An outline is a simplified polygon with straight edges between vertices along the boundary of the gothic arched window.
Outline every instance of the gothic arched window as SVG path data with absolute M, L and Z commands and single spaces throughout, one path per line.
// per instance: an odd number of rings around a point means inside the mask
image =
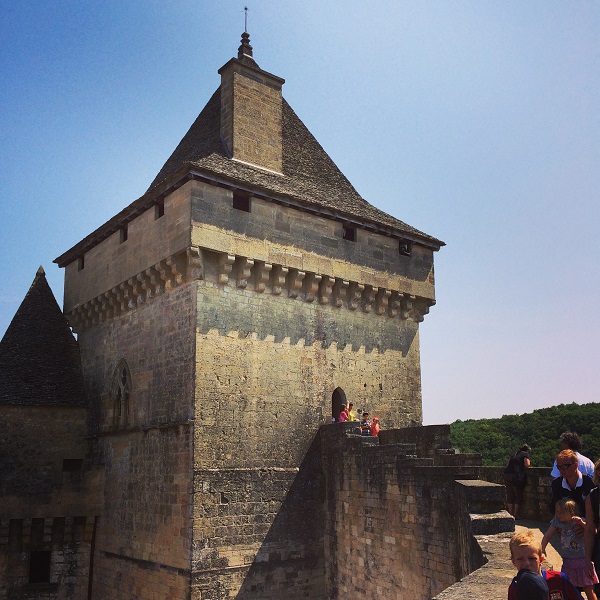
M 129 423 L 129 418 L 130 408 L 129 404 L 131 392 L 131 377 L 129 369 L 125 360 L 121 359 L 118 364 L 113 375 L 113 379 L 111 389 L 111 397 L 113 401 L 113 423 L 115 427 L 126 427 Z

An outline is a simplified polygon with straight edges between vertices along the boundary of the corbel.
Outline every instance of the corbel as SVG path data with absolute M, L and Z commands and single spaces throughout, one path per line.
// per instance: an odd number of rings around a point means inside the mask
M 237 257 L 237 279 L 236 284 L 238 288 L 246 289 L 248 282 L 248 280 L 250 277 L 252 268 L 254 265 L 254 260 L 244 257 Z
M 396 317 L 399 313 L 401 306 L 401 295 L 398 291 L 393 291 L 389 301 L 389 317 Z
M 349 282 L 340 278 L 336 278 L 332 293 L 333 297 L 333 305 L 338 308 L 342 307 L 345 296 L 346 298 L 349 287 Z
M 290 269 L 288 277 L 289 285 L 289 298 L 297 298 L 300 291 L 301 291 L 306 274 L 305 272 L 297 269 Z
M 306 302 L 313 302 L 318 294 L 319 286 L 322 276 L 318 274 L 312 273 L 307 273 L 305 279 L 304 278 L 305 297 Z
M 218 282 L 222 284 L 227 284 L 235 262 L 235 256 L 225 253 L 219 254 L 218 269 Z
M 371 312 L 373 304 L 375 300 L 375 296 L 378 291 L 378 288 L 373 286 L 369 285 L 365 287 L 362 297 L 363 303 L 363 311 L 367 313 Z
M 204 269 L 202 252 L 200 248 L 196 246 L 191 246 L 187 248 L 188 274 L 188 278 L 191 280 L 200 280 L 204 279 Z
M 414 305 L 413 303 L 416 296 L 412 295 L 404 294 L 403 299 L 403 304 L 401 312 L 401 320 L 405 320 L 409 319 Z
M 179 268 L 175 260 L 174 255 L 166 259 L 166 263 L 170 268 L 172 273 L 173 279 L 173 288 L 182 285 L 184 282 L 184 274 Z
M 319 300 L 320 304 L 328 304 L 333 293 L 333 287 L 335 283 L 335 279 L 331 277 L 327 276 L 322 276 L 321 281 L 319 287 Z
M 271 274 L 271 290 L 273 295 L 280 295 L 285 285 L 287 275 L 289 271 L 288 267 L 285 267 L 281 265 L 274 265 Z
M 355 310 L 359 307 L 362 296 L 365 290 L 365 285 L 354 281 L 349 283 L 348 292 L 348 308 L 351 310 Z
M 377 315 L 384 315 L 387 311 L 388 307 L 389 299 L 391 295 L 391 291 L 384 288 L 379 288 L 375 298 L 375 311 Z
M 268 263 L 261 261 L 256 261 L 254 269 L 255 273 L 255 291 L 259 293 L 263 293 L 269 280 L 271 271 L 273 267 L 272 263 Z

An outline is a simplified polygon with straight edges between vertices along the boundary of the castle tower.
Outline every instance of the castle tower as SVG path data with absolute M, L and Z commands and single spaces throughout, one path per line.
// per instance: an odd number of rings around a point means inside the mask
M 346 399 L 380 417 L 385 428 L 422 422 L 418 328 L 434 299 L 433 254 L 443 243 L 380 211 L 362 199 L 281 96 L 284 80 L 258 68 L 246 33 L 238 54 L 220 69 L 221 84 L 144 195 L 55 260 L 65 271 L 64 312 L 78 334 L 96 463 L 106 470 L 102 515 L 98 519 L 91 588 L 93 599 L 165 597 L 203 599 L 232 598 L 270 600 L 325 597 L 323 485 L 317 433 Z

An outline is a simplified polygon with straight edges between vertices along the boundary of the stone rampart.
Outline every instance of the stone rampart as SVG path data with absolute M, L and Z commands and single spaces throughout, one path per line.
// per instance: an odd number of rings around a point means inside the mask
M 484 564 L 485 560 L 474 536 L 513 530 L 515 521 L 504 510 L 505 491 L 503 486 L 478 480 L 479 466 L 467 464 L 462 465 L 460 455 L 455 455 L 454 466 L 438 466 L 435 457 L 416 458 L 416 443 L 401 443 L 403 430 L 385 432 L 380 439 L 351 434 L 356 425 L 349 423 L 328 425 L 321 427 L 324 470 L 326 474 L 326 505 L 325 546 L 328 598 L 358 599 L 374 593 L 386 598 L 407 597 L 428 600 Z M 420 427 L 424 439 L 440 437 L 440 431 Z M 417 433 L 408 428 L 407 439 L 415 437 Z

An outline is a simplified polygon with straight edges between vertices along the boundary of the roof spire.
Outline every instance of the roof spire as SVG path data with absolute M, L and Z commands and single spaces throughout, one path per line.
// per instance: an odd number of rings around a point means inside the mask
M 248 32 L 244 31 L 241 36 L 241 44 L 238 49 L 238 60 L 244 63 L 251 64 L 257 66 L 253 58 L 253 54 L 252 47 L 250 44 L 250 36 Z

